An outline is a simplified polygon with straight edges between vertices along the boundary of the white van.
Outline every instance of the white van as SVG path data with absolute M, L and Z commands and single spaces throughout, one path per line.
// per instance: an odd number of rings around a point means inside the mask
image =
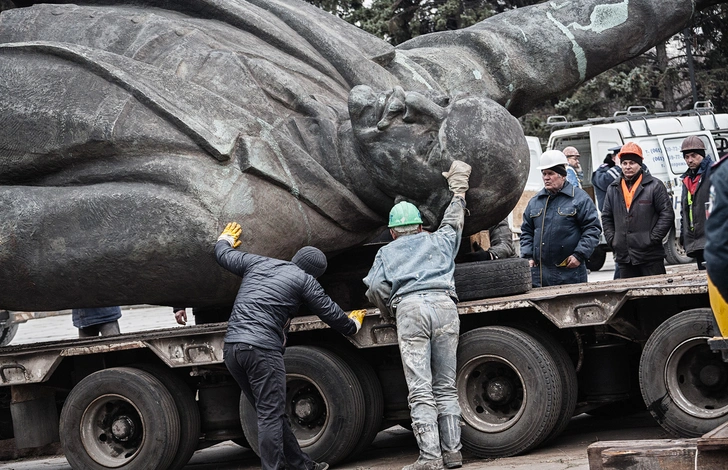
M 692 110 L 682 112 L 649 114 L 645 107 L 630 107 L 627 111 L 616 113 L 612 118 L 600 118 L 570 123 L 562 116 L 550 117 L 547 122 L 555 129 L 550 136 L 546 149 L 562 150 L 568 146 L 576 147 L 581 154 L 580 163 L 584 174 L 583 187 L 594 199 L 594 193 L 591 178 L 593 171 L 602 163 L 610 148 L 634 141 L 643 149 L 644 162 L 653 176 L 663 181 L 672 199 L 676 217 L 675 226 L 665 241 L 666 259 L 669 264 L 689 263 L 692 259 L 687 257 L 678 240 L 681 226 L 680 211 L 682 185 L 680 177 L 687 169 L 680 150 L 682 141 L 689 135 L 699 135 L 706 145 L 706 152 L 715 162 L 728 148 L 728 114 L 714 114 L 711 102 L 698 102 Z M 602 267 L 608 248 L 601 243 L 592 259 L 590 269 L 597 270 Z

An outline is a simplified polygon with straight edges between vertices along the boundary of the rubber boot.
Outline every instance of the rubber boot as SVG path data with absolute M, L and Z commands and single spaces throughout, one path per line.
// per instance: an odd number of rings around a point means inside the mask
M 460 441 L 461 433 L 461 423 L 460 416 L 456 415 L 443 415 L 438 418 L 438 423 L 443 462 L 444 466 L 449 469 L 458 468 L 462 466 L 462 456 L 460 450 L 462 446 Z
M 413 429 L 420 451 L 420 455 L 417 461 L 412 464 L 406 466 L 401 470 L 438 470 L 443 469 L 443 464 L 440 447 L 440 439 L 438 429 L 434 424 L 426 423 L 413 423 Z
M 98 325 L 101 336 L 106 336 L 119 335 L 120 331 L 119 325 L 117 320 L 110 322 Z

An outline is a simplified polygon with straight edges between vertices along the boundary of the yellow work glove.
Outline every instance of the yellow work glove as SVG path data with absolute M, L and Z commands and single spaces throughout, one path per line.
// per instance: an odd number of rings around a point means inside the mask
M 450 191 L 451 191 L 457 195 L 463 195 L 469 188 L 469 178 L 471 171 L 471 166 L 466 163 L 459 160 L 454 160 L 448 172 L 443 172 L 442 175 L 447 179 Z
M 234 222 L 229 222 L 217 240 L 224 240 L 228 242 L 233 248 L 236 248 L 242 243 L 238 240 L 242 232 L 242 228 L 238 223 Z
M 357 334 L 360 329 L 367 312 L 364 308 L 359 310 L 355 310 L 351 311 L 348 317 L 354 321 L 356 325 L 356 330 Z

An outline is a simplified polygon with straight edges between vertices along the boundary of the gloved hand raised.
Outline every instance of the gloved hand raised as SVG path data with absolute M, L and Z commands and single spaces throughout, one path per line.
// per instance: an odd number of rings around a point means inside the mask
M 447 179 L 450 191 L 458 195 L 464 196 L 465 192 L 469 189 L 469 178 L 471 171 L 471 166 L 464 162 L 459 160 L 454 160 L 448 172 L 442 172 L 443 176 Z
M 227 241 L 233 248 L 237 248 L 241 243 L 238 239 L 242 232 L 242 228 L 237 222 L 231 222 L 226 225 L 226 227 L 218 238 L 217 241 L 223 240 Z
M 351 311 L 348 317 L 354 321 L 356 325 L 356 332 L 358 333 L 359 329 L 360 329 L 367 312 L 364 308 L 359 310 L 355 310 Z

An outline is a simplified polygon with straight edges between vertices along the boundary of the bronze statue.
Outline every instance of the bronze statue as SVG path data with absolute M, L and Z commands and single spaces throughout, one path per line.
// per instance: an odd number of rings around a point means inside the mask
M 528 149 L 517 118 L 533 107 L 646 50 L 685 27 L 694 13 L 691 0 L 613 0 L 553 1 L 500 14 L 467 29 L 425 35 L 395 47 L 300 0 L 145 0 L 112 4 L 83 0 L 67 4 L 46 4 L 6 9 L 0 16 L 0 309 L 37 310 L 141 303 L 203 306 L 232 302 L 238 280 L 218 269 L 211 251 L 223 223 L 234 219 L 243 225 L 243 249 L 259 254 L 288 259 L 300 246 L 313 245 L 333 254 L 377 236 L 394 201 L 407 199 L 420 207 L 427 225 L 436 226 L 450 196 L 441 175 L 455 158 L 473 165 L 466 232 L 471 234 L 501 221 L 517 202 L 528 174 Z M 719 2 L 697 2 L 699 8 Z

